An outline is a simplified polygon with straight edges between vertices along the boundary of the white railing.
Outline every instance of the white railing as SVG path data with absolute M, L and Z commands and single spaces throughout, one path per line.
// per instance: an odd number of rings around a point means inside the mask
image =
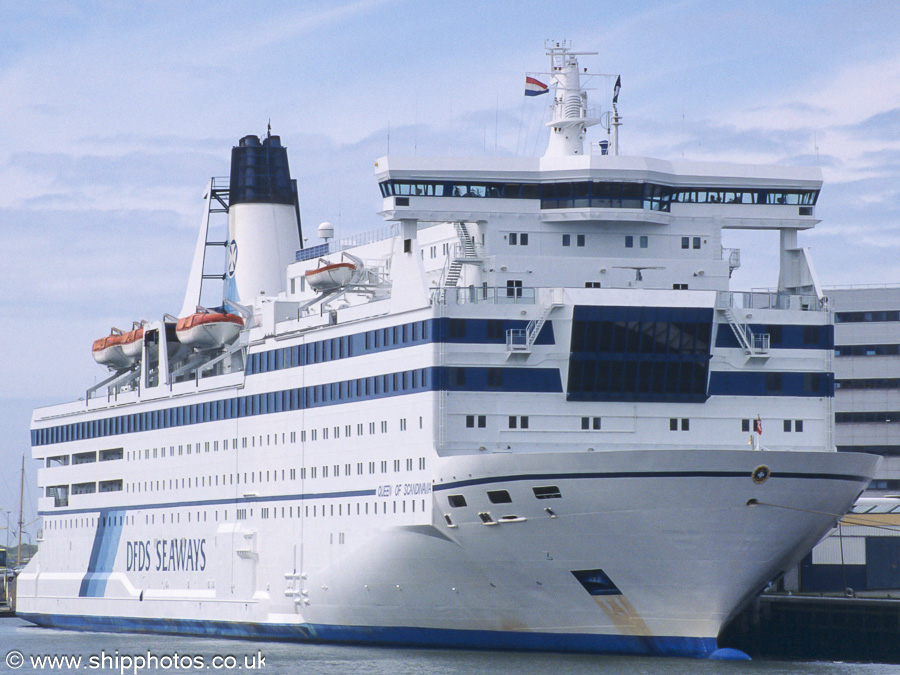
M 400 223 L 393 223 L 388 225 L 337 240 L 318 245 L 314 245 L 297 251 L 295 258 L 297 262 L 353 248 L 398 236 L 400 232 Z
M 431 295 L 431 303 L 440 305 L 493 304 L 499 305 L 514 304 L 535 304 L 536 296 L 534 288 L 522 288 L 470 286 L 471 287 L 449 287 L 433 289 Z
M 527 350 L 527 333 L 526 329 L 508 329 L 506 332 L 506 345 L 508 351 L 512 351 Z
M 757 334 L 750 332 L 751 340 L 750 342 L 751 346 L 751 351 L 754 353 L 767 353 L 770 348 L 770 334 L 767 333 Z
M 723 260 L 728 259 L 729 268 L 732 270 L 740 268 L 741 262 L 740 249 L 736 248 L 722 248 L 722 256 Z
M 815 295 L 800 295 L 769 291 L 753 291 L 749 292 L 733 291 L 720 291 L 717 296 L 717 308 L 722 309 L 726 307 L 738 309 L 768 309 L 814 311 L 824 311 L 826 308 Z

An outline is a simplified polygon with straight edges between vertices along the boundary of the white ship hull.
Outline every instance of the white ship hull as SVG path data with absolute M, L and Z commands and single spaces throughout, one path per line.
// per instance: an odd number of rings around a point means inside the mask
M 377 643 L 703 655 L 712 652 L 719 629 L 746 597 L 798 561 L 824 535 L 865 486 L 876 457 L 829 453 L 647 451 L 456 458 L 440 462 L 432 494 L 400 497 L 408 514 L 398 521 L 390 515 L 319 517 L 313 535 L 307 518 L 272 519 L 252 530 L 211 523 L 178 524 L 179 539 L 205 542 L 175 566 L 199 568 L 174 574 L 159 553 L 173 526 L 147 527 L 142 523 L 102 528 L 65 554 L 74 569 L 89 569 L 100 548 L 119 538 L 109 573 L 54 573 L 60 561 L 44 561 L 45 551 L 19 578 L 19 613 L 39 625 L 82 629 L 131 630 Z M 601 568 L 621 593 L 590 595 L 571 572 Z M 358 501 L 394 503 L 391 498 L 335 496 L 322 502 L 323 507 L 339 502 L 354 515 Z M 454 510 L 449 528 L 439 504 L 450 493 L 465 495 L 469 507 Z M 103 576 L 103 597 L 84 597 L 86 577 Z M 558 486 L 561 498 L 534 500 L 532 486 Z M 512 503 L 490 504 L 486 490 L 508 490 Z M 257 504 L 302 504 L 300 496 L 287 493 Z M 762 485 L 752 481 L 753 470 L 764 462 L 772 475 Z M 129 542 L 149 542 L 146 564 Z M 305 578 L 289 578 L 302 554 Z M 498 524 L 485 526 L 476 514 L 489 511 Z M 256 591 L 248 598 L 239 586 L 252 580 Z M 182 508 L 183 515 L 203 504 Z M 234 556 L 249 541 L 246 554 Z M 341 529 L 341 543 L 332 540 Z M 130 567 L 151 567 L 135 573 Z

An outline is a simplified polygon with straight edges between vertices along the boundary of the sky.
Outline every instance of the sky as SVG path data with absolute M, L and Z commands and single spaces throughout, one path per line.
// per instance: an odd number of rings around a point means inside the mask
M 570 40 L 576 50 L 599 53 L 582 61 L 591 71 L 621 75 L 622 154 L 688 159 L 821 167 L 826 182 L 815 210 L 822 223 L 799 240 L 810 249 L 823 286 L 900 283 L 900 40 L 900 5 L 893 0 L 857 2 L 685 0 L 681 2 L 501 0 L 371 0 L 218 2 L 46 0 L 39 3 L 0 0 L 0 312 L 0 344 L 6 357 L 0 371 L 0 527 L 17 518 L 21 456 L 30 452 L 28 428 L 33 407 L 74 400 L 106 374 L 90 357 L 90 344 L 113 326 L 128 329 L 135 319 L 155 319 L 180 310 L 208 179 L 228 174 L 231 148 L 245 134 L 265 135 L 268 122 L 287 147 L 293 176 L 298 180 L 304 233 L 315 243 L 315 225 L 327 219 L 341 237 L 379 227 L 380 195 L 372 175 L 379 155 L 536 156 L 543 153 L 545 101 L 523 97 L 524 73 L 546 70 L 545 39 Z M 777 282 L 777 233 L 727 233 L 725 246 L 742 248 L 742 264 L 733 281 L 738 288 L 769 287 Z M 25 522 L 34 522 L 37 494 L 34 460 L 26 458 Z M 607 105 L 611 81 L 597 77 L 592 102 Z

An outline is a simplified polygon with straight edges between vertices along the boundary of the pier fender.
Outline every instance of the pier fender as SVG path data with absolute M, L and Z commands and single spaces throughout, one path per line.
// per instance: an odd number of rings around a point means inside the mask
M 732 648 L 718 648 L 707 657 L 712 660 L 741 661 L 747 661 L 751 660 L 751 657 L 742 651 Z

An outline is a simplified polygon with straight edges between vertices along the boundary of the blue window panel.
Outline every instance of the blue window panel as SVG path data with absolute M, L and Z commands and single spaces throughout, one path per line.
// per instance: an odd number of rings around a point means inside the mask
M 311 259 L 326 255 L 329 253 L 329 244 L 327 243 L 301 249 L 296 252 L 296 261 L 312 260 Z
M 506 344 L 506 331 L 510 329 L 525 329 L 529 321 L 521 320 L 452 319 L 442 318 L 437 322 L 438 337 L 436 341 L 459 344 Z M 550 345 L 555 344 L 552 322 L 547 320 L 534 343 L 538 345 Z M 501 324 L 499 332 L 496 327 L 497 323 Z
M 723 372 L 715 371 L 710 374 L 710 395 L 734 396 L 781 396 L 804 397 L 830 397 L 834 395 L 834 380 L 833 373 L 817 372 L 804 373 L 790 372 Z
M 834 337 L 833 326 L 829 325 L 818 326 L 788 325 L 776 324 L 772 325 L 750 324 L 749 327 L 754 334 L 770 334 L 770 348 L 799 349 L 818 349 L 829 350 L 834 348 Z M 719 348 L 742 348 L 729 325 L 719 324 L 715 342 L 715 346 Z
M 280 412 L 287 409 L 296 410 L 344 402 L 399 395 L 414 391 L 434 391 L 439 385 L 449 390 L 488 391 L 488 368 L 423 368 L 412 371 L 406 371 L 314 386 L 224 399 L 218 401 L 188 405 L 157 411 L 124 415 L 97 421 L 63 425 L 32 433 L 32 443 L 40 445 L 74 440 L 78 437 L 124 434 L 151 428 L 151 424 L 173 427 L 220 419 L 227 419 Z M 553 368 L 503 368 L 501 392 L 562 392 L 559 369 Z M 494 385 L 490 390 L 499 391 Z
M 563 392 L 559 370 L 555 368 L 505 368 L 502 379 L 503 383 L 500 391 L 507 392 L 526 392 L 549 393 Z M 469 368 L 441 368 L 441 388 L 450 391 L 499 391 L 496 387 L 488 387 L 488 367 L 473 367 Z
M 246 374 L 250 375 L 315 363 L 319 363 L 377 351 L 396 349 L 411 345 L 432 342 L 437 334 L 439 340 L 455 343 L 465 343 L 504 344 L 507 329 L 524 329 L 528 322 L 519 320 L 444 319 L 437 320 L 425 320 L 303 345 L 253 354 L 248 359 Z M 552 322 L 547 321 L 534 343 L 540 345 L 555 344 Z M 500 329 L 487 327 L 489 323 L 502 325 Z
M 618 401 L 701 402 L 705 400 L 710 356 L 712 308 L 576 306 L 574 310 L 567 400 L 586 401 Z

